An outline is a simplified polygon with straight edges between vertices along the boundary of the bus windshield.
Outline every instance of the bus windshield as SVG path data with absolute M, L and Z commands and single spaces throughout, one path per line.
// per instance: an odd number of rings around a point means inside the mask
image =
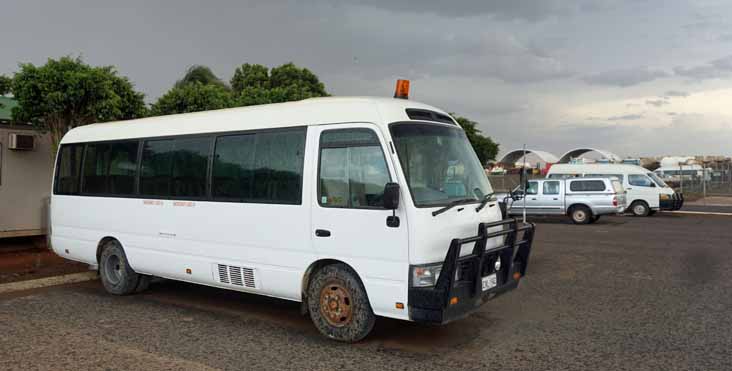
M 464 131 L 459 128 L 433 124 L 409 123 L 394 123 L 389 126 L 399 158 L 414 202 L 417 207 L 427 207 L 444 205 L 456 200 L 480 200 L 493 192 L 487 176 Z

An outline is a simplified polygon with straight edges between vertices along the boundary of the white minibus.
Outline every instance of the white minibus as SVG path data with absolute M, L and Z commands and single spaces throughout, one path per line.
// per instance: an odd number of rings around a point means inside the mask
M 52 218 L 51 240 L 54 251 L 63 257 L 96 266 L 106 291 L 121 296 L 144 290 L 153 276 L 298 301 L 322 334 L 341 341 L 359 341 L 371 331 L 376 316 L 439 324 L 466 316 L 489 299 L 517 287 L 527 268 L 535 226 L 512 219 L 503 220 L 486 175 L 462 128 L 445 111 L 405 99 L 355 98 L 316 98 L 303 101 L 166 116 L 84 126 L 73 129 L 64 136 L 57 156 L 51 208 Z
M 675 191 L 653 172 L 637 165 L 623 164 L 556 164 L 551 166 L 547 174 L 547 178 L 592 177 L 614 177 L 620 180 L 627 193 L 626 201 L 628 206 L 627 211 L 636 216 L 645 216 L 652 215 L 659 210 L 679 210 L 683 204 L 683 195 Z

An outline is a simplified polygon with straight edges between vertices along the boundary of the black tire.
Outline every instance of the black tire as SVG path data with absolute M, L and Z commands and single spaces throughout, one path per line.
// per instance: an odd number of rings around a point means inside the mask
M 640 217 L 645 217 L 649 215 L 650 211 L 648 204 L 643 201 L 634 201 L 629 208 L 631 213 L 635 216 Z
M 100 257 L 99 266 L 99 271 L 102 283 L 106 291 L 115 295 L 128 295 L 136 292 L 140 282 L 142 275 L 138 274 L 129 266 L 127 258 L 121 245 L 117 241 L 113 240 L 105 243 Z
M 336 340 L 346 342 L 356 342 L 367 336 L 374 326 L 375 318 L 363 285 L 353 270 L 343 264 L 332 264 L 324 267 L 314 274 L 308 288 L 308 310 L 312 320 L 316 327 L 323 335 Z
M 588 207 L 581 205 L 575 206 L 570 209 L 569 216 L 573 223 L 578 224 L 586 224 L 590 223 L 593 217 L 591 210 Z

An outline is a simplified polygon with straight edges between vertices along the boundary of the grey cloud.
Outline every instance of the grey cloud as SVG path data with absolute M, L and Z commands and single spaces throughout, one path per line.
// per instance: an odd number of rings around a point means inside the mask
M 723 78 L 729 76 L 732 71 L 732 55 L 713 60 L 706 64 L 697 66 L 687 67 L 680 66 L 673 68 L 676 75 L 696 80 L 701 80 Z
M 358 4 L 376 7 L 393 11 L 413 13 L 429 13 L 452 17 L 469 17 L 483 15 L 488 15 L 504 19 L 521 19 L 531 21 L 543 20 L 549 17 L 588 12 L 604 11 L 612 7 L 613 3 L 607 0 L 545 0 L 541 1 L 529 0 L 463 0 L 459 2 L 453 2 L 441 0 L 422 0 L 416 3 L 408 0 L 369 0 L 358 2 Z
M 593 85 L 602 85 L 624 87 L 632 86 L 646 82 L 652 81 L 659 78 L 667 77 L 668 73 L 664 71 L 647 67 L 636 67 L 634 68 L 620 69 L 608 71 L 592 75 L 586 76 L 582 79 L 587 83 Z
M 619 121 L 634 120 L 638 120 L 644 117 L 640 114 L 626 114 L 628 115 L 624 115 L 608 117 L 607 120 L 612 121 Z
M 662 99 L 658 99 L 656 100 L 646 100 L 645 104 L 650 105 L 657 107 L 660 107 L 664 105 L 670 104 L 671 103 L 667 101 Z
M 691 94 L 689 93 L 684 91 L 670 90 L 668 91 L 666 91 L 664 95 L 666 97 L 682 97 L 684 98 L 689 96 Z

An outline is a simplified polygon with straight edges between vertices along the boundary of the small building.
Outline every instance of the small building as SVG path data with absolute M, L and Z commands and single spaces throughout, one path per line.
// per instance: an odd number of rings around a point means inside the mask
M 44 235 L 47 229 L 48 203 L 51 187 L 51 177 L 53 167 L 52 148 L 50 136 L 40 132 L 29 125 L 19 124 L 12 125 L 10 111 L 17 103 L 12 99 L 5 97 L 0 97 L 0 154 L 0 238 L 9 237 Z

